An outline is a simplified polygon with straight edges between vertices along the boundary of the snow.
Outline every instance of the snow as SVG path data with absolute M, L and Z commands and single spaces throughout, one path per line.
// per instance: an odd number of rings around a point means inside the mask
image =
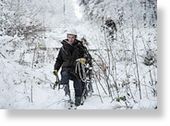
M 109 83 L 112 84 L 113 98 L 109 97 L 107 87 L 107 82 L 104 75 L 100 75 L 103 71 L 94 63 L 95 75 L 101 77 L 102 86 L 101 86 L 97 80 L 93 81 L 94 93 L 84 101 L 84 105 L 79 106 L 78 109 L 111 109 L 115 110 L 124 109 L 155 109 L 157 106 L 157 97 L 153 95 L 156 90 L 156 84 L 151 84 L 157 81 L 157 68 L 154 66 L 147 66 L 143 64 L 143 58 L 146 54 L 146 50 L 151 49 L 156 52 L 157 48 L 156 37 L 156 31 L 154 27 L 143 28 L 141 24 L 143 23 L 140 14 L 141 9 L 135 12 L 134 18 L 135 22 L 134 32 L 135 40 L 135 47 L 137 54 L 139 73 L 141 83 L 142 99 L 139 98 L 139 92 L 137 87 L 136 89 L 137 78 L 136 65 L 134 59 L 133 49 L 131 20 L 130 20 L 132 12 L 131 12 L 129 4 L 134 1 L 137 5 L 133 9 L 139 8 L 139 1 L 135 0 L 130 1 L 126 0 L 123 2 L 119 0 L 116 3 L 111 0 L 91 0 L 84 6 L 79 3 L 83 1 L 73 0 L 69 1 L 65 0 L 43 0 L 43 2 L 39 0 L 32 0 L 25 2 L 23 1 L 20 13 L 26 9 L 26 16 L 22 18 L 26 25 L 29 26 L 31 20 L 41 22 L 42 26 L 46 28 L 46 31 L 37 35 L 35 34 L 29 38 L 24 39 L 24 36 L 19 36 L 16 34 L 13 36 L 7 35 L 0 29 L 0 90 L 0 108 L 5 109 L 67 109 L 64 104 L 64 91 L 61 89 L 52 90 L 51 86 L 55 81 L 55 77 L 52 72 L 56 57 L 58 53 L 57 48 L 61 47 L 61 41 L 66 38 L 66 32 L 70 27 L 74 27 L 78 33 L 78 39 L 85 37 L 89 43 L 88 48 L 98 50 L 97 52 L 90 52 L 95 60 L 101 62 L 103 60 L 106 65 L 110 65 L 112 75 L 106 73 L 109 79 Z M 115 7 L 119 8 L 124 7 L 125 11 L 119 13 L 124 13 L 124 25 L 117 28 L 124 29 L 117 32 L 117 40 L 110 44 L 113 50 L 113 54 L 114 58 L 109 62 L 108 52 L 106 51 L 107 47 L 105 35 L 101 29 L 102 22 L 101 18 L 111 17 L 118 23 L 120 14 L 116 12 L 119 10 Z M 3 11 L 9 15 L 13 15 L 15 7 L 16 1 L 14 0 L 13 8 L 7 11 L 8 6 L 4 6 Z M 70 82 L 72 97 L 74 101 L 74 91 L 72 82 Z M 120 100 L 119 102 L 115 99 L 126 96 L 127 101 Z M 114 82 L 116 82 L 118 87 L 119 92 L 117 93 Z M 36 13 L 36 17 L 32 17 L 31 13 Z M 42 50 L 38 47 L 46 48 L 46 50 Z M 149 9 L 148 15 L 151 13 L 151 9 Z M 126 58 L 124 49 L 125 50 L 127 50 Z M 103 90 L 102 85 L 107 92 Z M 65 3 L 65 12 L 64 9 L 64 1 Z M 133 94 L 126 94 L 130 92 Z M 101 61 L 99 58 L 101 55 Z

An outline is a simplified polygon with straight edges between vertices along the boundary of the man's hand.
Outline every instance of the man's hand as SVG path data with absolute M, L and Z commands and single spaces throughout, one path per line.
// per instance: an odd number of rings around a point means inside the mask
M 56 77 L 58 75 L 58 71 L 56 70 L 54 70 L 53 73 Z
M 59 83 L 59 79 L 57 75 L 56 74 L 56 79 L 55 83 L 52 88 L 55 90 L 55 89 Z
M 82 63 L 80 64 L 85 64 L 86 63 L 86 59 L 84 58 L 80 58 L 75 61 Z

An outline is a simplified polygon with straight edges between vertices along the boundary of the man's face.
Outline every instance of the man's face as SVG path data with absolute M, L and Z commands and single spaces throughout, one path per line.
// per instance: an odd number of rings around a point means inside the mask
M 73 44 L 75 42 L 76 36 L 74 35 L 68 34 L 67 37 L 69 44 Z

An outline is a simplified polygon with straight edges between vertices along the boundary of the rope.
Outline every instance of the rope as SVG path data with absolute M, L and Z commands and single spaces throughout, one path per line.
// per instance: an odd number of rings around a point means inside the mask
M 85 65 L 79 62 L 77 62 L 76 65 L 75 70 L 75 74 L 76 72 L 79 76 L 81 80 L 81 81 L 85 82 L 86 80 L 86 74 L 85 69 Z M 81 71 L 82 69 L 82 73 Z

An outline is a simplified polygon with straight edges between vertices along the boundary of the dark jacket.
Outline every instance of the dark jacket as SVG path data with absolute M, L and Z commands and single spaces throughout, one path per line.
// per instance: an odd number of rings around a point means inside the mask
M 63 46 L 60 49 L 57 57 L 56 60 L 54 67 L 55 70 L 59 70 L 62 65 L 62 69 L 67 69 L 74 70 L 75 68 L 76 63 L 76 59 L 81 58 L 85 56 L 85 53 L 84 48 L 87 48 L 85 47 L 84 47 L 81 41 L 77 40 L 74 41 L 76 42 L 72 45 L 71 45 L 67 42 L 68 40 L 66 39 L 61 42 Z

